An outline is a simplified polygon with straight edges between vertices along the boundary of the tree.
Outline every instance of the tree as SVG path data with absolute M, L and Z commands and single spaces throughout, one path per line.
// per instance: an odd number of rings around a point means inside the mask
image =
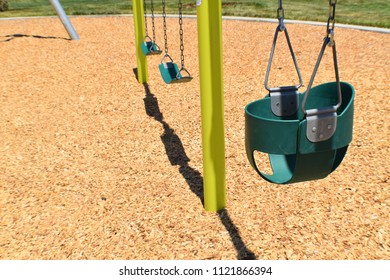
M 0 12 L 8 10 L 8 0 L 0 0 Z

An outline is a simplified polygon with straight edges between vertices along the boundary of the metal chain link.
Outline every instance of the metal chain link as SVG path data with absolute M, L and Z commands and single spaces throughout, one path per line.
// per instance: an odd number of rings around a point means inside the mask
M 165 54 L 168 54 L 168 43 L 167 34 L 166 17 L 165 4 L 165 0 L 162 0 L 162 8 L 163 24 L 164 36 L 165 50 Z
M 148 32 L 147 17 L 147 9 L 146 0 L 143 1 L 144 10 L 144 14 L 145 28 L 145 34 L 147 38 L 148 36 Z
M 289 35 L 287 31 L 287 29 L 284 24 L 284 10 L 282 2 L 282 0 L 279 0 L 279 5 L 277 10 L 277 14 L 279 22 L 279 24 L 277 28 L 276 29 L 273 42 L 266 72 L 264 85 L 267 90 L 271 92 L 271 88 L 268 86 L 268 82 L 271 70 L 272 63 L 276 47 L 279 32 L 284 32 L 286 37 L 287 42 L 290 52 L 291 56 L 293 60 L 294 64 L 299 80 L 299 84 L 293 87 L 299 88 L 302 86 L 303 82 L 302 83 L 302 78 L 298 64 L 293 49 Z
M 327 27 L 326 37 L 324 38 L 324 42 L 319 55 L 305 93 L 302 102 L 301 106 L 302 112 L 306 115 L 307 112 L 305 108 L 306 103 L 307 99 L 312 87 L 315 77 L 318 71 L 319 67 L 327 46 L 332 46 L 334 68 L 337 88 L 338 100 L 337 105 L 333 106 L 332 110 L 337 110 L 341 106 L 342 102 L 342 97 L 340 79 L 338 65 L 337 57 L 336 44 L 334 40 L 334 33 L 336 9 L 337 0 L 329 0 L 330 11 L 328 20 Z M 327 112 L 323 110 L 322 113 Z
M 284 19 L 284 10 L 282 2 L 282 0 L 279 0 L 279 5 L 277 11 L 277 15 L 279 22 L 279 31 L 283 31 L 285 30 Z
M 154 4 L 153 0 L 151 0 L 151 10 L 152 22 L 152 26 L 153 40 L 154 44 L 156 41 L 155 25 L 154 9 Z
M 336 8 L 337 0 L 329 0 L 329 15 L 327 23 L 327 30 L 326 37 L 330 39 L 329 44 L 329 46 L 333 46 L 334 44 L 334 30 L 335 24 Z
M 181 67 L 184 68 L 184 34 L 183 27 L 182 10 L 182 4 L 181 0 L 178 1 L 179 16 L 179 20 L 180 32 L 179 30 L 180 36 L 180 41 L 181 59 Z

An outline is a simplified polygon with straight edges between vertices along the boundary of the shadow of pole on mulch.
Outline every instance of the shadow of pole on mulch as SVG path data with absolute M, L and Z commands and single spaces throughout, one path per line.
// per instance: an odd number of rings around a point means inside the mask
M 160 111 L 157 98 L 151 92 L 148 85 L 145 82 L 144 86 L 146 95 L 144 99 L 145 109 L 148 116 L 152 117 L 163 125 L 164 131 L 161 137 L 163 143 L 169 160 L 172 165 L 179 165 L 179 171 L 185 179 L 191 190 L 195 194 L 196 194 L 203 204 L 204 203 L 203 188 L 203 178 L 199 172 L 187 164 L 190 160 L 186 154 L 180 138 L 175 133 L 173 129 L 164 121 L 162 113 Z M 247 248 L 241 237 L 237 228 L 231 219 L 227 210 L 223 209 L 217 213 L 222 223 L 229 234 L 233 244 L 235 246 L 237 253 L 237 258 L 240 260 L 255 260 L 256 258 L 255 254 Z M 137 75 L 136 70 L 134 70 L 135 74 Z
M 62 37 L 46 36 L 35 35 L 19 34 L 12 34 L 8 35 L 5 35 L 4 37 L 9 39 L 7 39 L 0 41 L 1 42 L 8 42 L 14 39 L 19 38 L 27 37 L 41 39 L 59 39 L 66 40 L 70 40 L 72 39 Z

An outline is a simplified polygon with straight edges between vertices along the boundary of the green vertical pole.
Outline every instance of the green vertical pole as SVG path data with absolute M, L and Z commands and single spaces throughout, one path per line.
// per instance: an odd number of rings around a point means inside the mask
M 204 204 L 206 211 L 210 211 L 214 212 L 225 208 L 226 204 L 225 161 L 224 120 L 223 72 L 222 49 L 222 4 L 221 0 L 197 0 L 198 49 L 199 53 L 200 86 L 201 100 L 202 128 L 203 162 L 204 184 Z
M 145 32 L 144 9 L 142 0 L 133 0 L 133 15 L 134 21 L 135 39 L 136 49 L 137 65 L 137 69 L 138 81 L 141 83 L 147 83 L 148 79 L 148 72 L 146 56 L 142 53 L 141 45 L 144 40 Z

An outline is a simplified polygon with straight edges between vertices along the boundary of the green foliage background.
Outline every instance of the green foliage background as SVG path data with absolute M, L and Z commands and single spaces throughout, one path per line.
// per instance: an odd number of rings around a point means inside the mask
M 337 0 L 337 15 L 336 22 L 341 23 L 372 26 L 390 28 L 390 0 L 375 0 L 371 1 L 363 0 Z M 132 14 L 132 0 L 60 0 L 63 6 L 68 15 L 89 15 Z M 326 22 L 328 15 L 328 0 L 285 0 L 283 3 L 285 10 L 285 18 L 290 19 L 316 21 Z M 276 12 L 278 1 L 274 0 L 255 1 L 249 0 L 234 1 L 232 0 L 222 0 L 223 11 L 223 15 L 228 15 L 254 17 L 272 18 L 276 17 Z M 0 13 L 0 17 L 15 17 L 56 15 L 48 0 L 9 0 L 9 11 Z M 196 0 L 182 0 L 185 14 L 196 14 Z M 166 0 L 167 13 L 177 13 L 178 0 Z M 161 12 L 161 0 L 154 0 L 154 5 L 157 13 Z M 151 0 L 146 0 L 149 5 Z

